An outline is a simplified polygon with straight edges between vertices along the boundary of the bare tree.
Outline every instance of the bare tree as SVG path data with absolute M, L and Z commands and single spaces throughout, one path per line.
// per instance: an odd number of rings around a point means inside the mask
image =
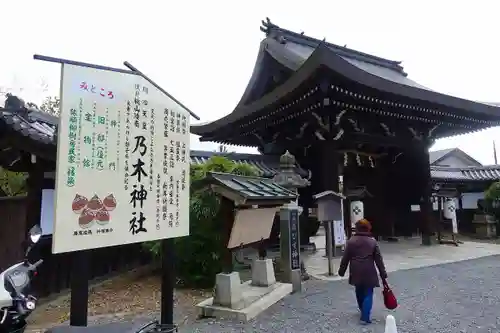
M 60 98 L 57 96 L 49 96 L 44 99 L 44 100 L 40 106 L 40 110 L 44 112 L 48 113 L 54 116 L 59 116 L 60 112 Z

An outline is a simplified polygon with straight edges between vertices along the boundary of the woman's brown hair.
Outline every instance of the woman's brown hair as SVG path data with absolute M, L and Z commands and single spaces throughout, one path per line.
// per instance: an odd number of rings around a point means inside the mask
M 361 232 L 370 232 L 372 228 L 371 225 L 371 223 L 366 219 L 361 219 L 355 223 L 355 227 L 356 231 Z

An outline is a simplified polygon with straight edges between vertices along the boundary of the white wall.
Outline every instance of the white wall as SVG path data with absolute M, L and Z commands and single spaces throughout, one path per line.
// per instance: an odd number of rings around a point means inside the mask
M 462 201 L 463 209 L 476 209 L 477 207 L 477 200 L 485 198 L 484 197 L 484 192 L 472 192 L 470 193 L 464 193 L 462 197 Z
M 477 166 L 477 164 L 467 160 L 468 159 L 458 157 L 453 154 L 451 154 L 447 156 L 442 160 L 438 162 L 433 164 L 433 165 L 438 166 L 446 166 L 459 168 L 466 167 Z

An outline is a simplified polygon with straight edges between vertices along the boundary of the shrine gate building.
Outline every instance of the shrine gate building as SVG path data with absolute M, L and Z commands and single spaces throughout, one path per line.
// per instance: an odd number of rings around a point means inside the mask
M 431 244 L 436 225 L 432 216 L 432 188 L 428 149 L 436 139 L 474 132 L 500 124 L 500 108 L 494 105 L 467 100 L 435 92 L 411 80 L 400 63 L 346 48 L 281 28 L 267 20 L 262 23 L 261 30 L 266 34 L 261 43 L 253 73 L 239 103 L 230 114 L 210 123 L 191 126 L 191 133 L 201 136 L 201 140 L 235 145 L 256 147 L 265 155 L 279 155 L 288 150 L 296 157 L 297 163 L 304 169 L 312 171 L 312 185 L 300 191 L 300 203 L 305 209 L 313 206 L 312 195 L 327 190 L 339 191 L 339 175 L 343 176 L 344 191 L 363 187 L 372 195 L 364 199 L 365 215 L 372 223 L 378 235 L 390 235 L 396 226 L 403 231 L 412 205 L 420 205 L 422 214 L 419 223 L 423 244 Z

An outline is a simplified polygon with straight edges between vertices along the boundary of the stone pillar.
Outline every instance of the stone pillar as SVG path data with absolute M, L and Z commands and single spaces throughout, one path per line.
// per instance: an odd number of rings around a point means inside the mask
M 281 262 L 285 275 L 285 280 L 294 284 L 294 291 L 300 291 L 302 276 L 305 279 L 309 278 L 304 266 L 300 259 L 300 226 L 299 217 L 302 209 L 298 204 L 298 200 L 286 205 L 284 205 L 280 212 L 280 240 Z M 279 185 L 297 192 L 297 189 L 305 187 L 310 185 L 309 181 L 301 177 L 295 170 L 295 157 L 287 151 L 280 158 L 280 172 L 273 177 L 273 181 Z M 298 283 L 297 280 L 297 273 L 298 275 Z
M 300 248 L 299 214 L 298 206 L 292 203 L 288 205 L 283 206 L 280 211 L 280 227 L 281 232 L 280 237 L 281 259 L 281 263 L 284 274 L 284 282 L 292 283 L 294 292 L 301 291 L 301 271 Z

